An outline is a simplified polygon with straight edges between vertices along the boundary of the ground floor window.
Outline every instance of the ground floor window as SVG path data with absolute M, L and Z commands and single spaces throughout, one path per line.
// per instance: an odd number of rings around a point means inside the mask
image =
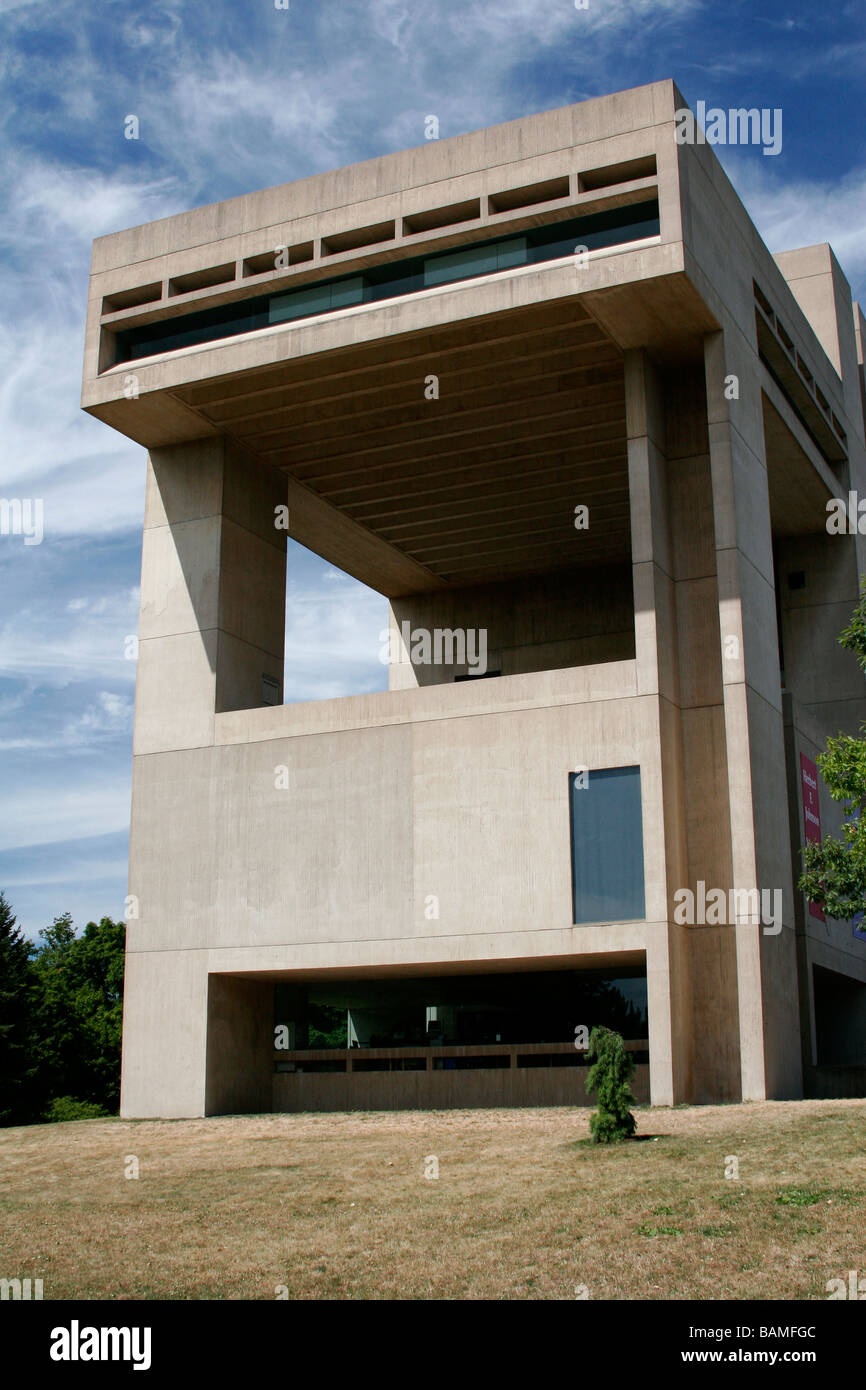
M 274 991 L 274 1027 L 285 1027 L 290 1050 L 358 1049 L 400 1049 L 428 1047 L 546 1044 L 573 1044 L 576 1029 L 603 1025 L 618 1031 L 631 1042 L 648 1038 L 646 977 L 642 969 L 634 966 L 613 972 L 567 970 L 340 981 L 324 984 L 278 983 Z

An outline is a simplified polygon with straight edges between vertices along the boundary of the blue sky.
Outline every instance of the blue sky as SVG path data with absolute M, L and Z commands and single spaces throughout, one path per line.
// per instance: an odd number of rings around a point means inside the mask
M 771 250 L 830 240 L 860 300 L 866 300 L 866 161 L 862 109 L 866 56 L 866 8 L 861 0 L 822 5 L 754 0 L 593 0 L 581 11 L 570 0 L 291 0 L 288 11 L 263 0 L 0 0 L 0 496 L 44 498 L 44 540 L 26 547 L 21 536 L 0 536 L 0 881 L 29 935 L 68 909 L 79 926 L 104 914 L 121 917 L 125 898 L 134 676 L 124 639 L 136 631 L 144 470 L 144 452 L 78 409 L 90 241 L 103 233 L 423 142 L 425 115 L 436 114 L 442 137 L 672 76 L 691 105 L 781 107 L 785 116 L 783 153 L 767 159 L 758 148 L 717 151 Z M 287 699 L 317 698 L 383 688 L 385 672 L 377 658 L 385 601 L 292 545 L 287 610 Z M 140 140 L 123 139 L 124 118 L 139 116 Z

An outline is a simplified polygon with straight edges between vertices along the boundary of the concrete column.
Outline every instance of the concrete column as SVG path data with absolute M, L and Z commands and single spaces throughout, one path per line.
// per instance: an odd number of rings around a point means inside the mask
M 208 951 L 188 949 L 183 922 L 190 903 L 181 893 L 171 907 L 178 920 L 167 921 L 155 889 L 163 874 L 147 832 L 149 805 L 138 791 L 141 758 L 160 759 L 157 775 L 168 782 L 189 780 L 196 755 L 188 751 L 214 744 L 214 716 L 223 711 L 264 705 L 263 676 L 272 678 L 281 699 L 285 602 L 286 530 L 277 530 L 275 509 L 285 498 L 281 477 L 220 438 L 153 450 L 149 458 L 142 563 L 139 663 L 136 697 L 129 892 L 136 897 L 138 914 L 127 925 L 122 1114 L 133 1116 L 199 1116 L 207 1106 L 240 1108 L 240 1082 L 228 1065 L 228 1090 L 206 1094 L 206 1061 L 216 1047 L 233 1054 L 232 1036 L 247 1037 L 260 1007 L 253 994 L 225 985 L 225 1009 L 208 1000 Z M 197 874 L 195 837 L 176 846 L 174 871 L 194 889 Z M 172 949 L 153 951 L 154 929 L 175 944 Z M 226 1033 L 226 1008 L 233 1016 L 231 1031 Z M 255 1108 L 270 1108 L 268 1098 Z M 219 1028 L 222 1043 L 210 1031 Z
M 727 891 L 731 878 L 730 837 L 726 818 L 719 815 L 719 807 L 728 805 L 724 715 L 706 396 L 702 366 L 669 369 L 664 378 L 670 547 L 676 609 L 679 668 L 678 714 L 681 742 L 682 784 L 681 826 L 685 841 L 684 875 L 676 886 L 689 889 L 698 899 L 700 883 Z M 688 944 L 690 995 L 688 1011 L 692 1057 L 691 1101 L 738 1100 L 740 1095 L 735 936 L 728 924 L 715 926 L 696 922 L 683 930 Z
M 153 450 L 149 457 L 142 563 L 139 657 L 134 746 L 136 755 L 212 744 L 214 713 L 264 705 L 263 677 L 276 681 L 278 703 L 282 696 L 286 531 L 276 528 L 275 508 L 286 500 L 281 476 L 251 459 L 225 439 L 211 439 Z
M 652 1103 L 669 1106 L 689 1097 L 691 1065 L 688 1016 L 688 963 L 683 930 L 670 923 L 668 906 L 676 885 L 684 882 L 684 843 L 682 829 L 682 780 L 675 609 L 668 526 L 667 473 L 663 392 L 657 374 L 642 350 L 625 353 L 625 377 L 638 693 L 656 697 L 658 712 L 658 752 L 651 765 L 641 767 L 645 838 L 648 999 Z
M 206 952 L 196 951 L 147 951 L 146 923 L 132 921 L 127 924 L 127 945 L 125 965 L 121 1094 L 120 1115 L 129 1118 L 199 1118 L 205 1114 L 205 1061 L 207 1041 L 207 975 Z M 130 880 L 135 882 L 135 868 L 131 865 Z
M 733 886 L 742 890 L 782 891 L 784 929 L 777 935 L 767 935 L 761 924 L 739 918 L 735 924 L 742 1093 L 744 1100 L 798 1096 L 803 1092 L 797 1008 L 797 973 L 770 507 L 764 441 L 761 388 L 753 349 L 732 326 L 705 339 L 705 365 L 722 658 Z
M 208 979 L 207 1070 L 205 1109 L 206 1115 L 267 1112 L 272 1109 L 273 1049 L 273 983 L 212 974 Z

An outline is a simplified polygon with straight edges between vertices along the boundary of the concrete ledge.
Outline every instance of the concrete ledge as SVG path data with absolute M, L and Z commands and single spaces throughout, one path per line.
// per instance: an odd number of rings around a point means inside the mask
M 334 732 L 373 727 L 499 713 L 554 706 L 593 703 L 638 697 L 636 661 L 632 660 L 598 665 L 491 678 L 489 682 L 453 683 L 310 702 L 221 713 L 215 716 L 215 744 L 222 745 Z

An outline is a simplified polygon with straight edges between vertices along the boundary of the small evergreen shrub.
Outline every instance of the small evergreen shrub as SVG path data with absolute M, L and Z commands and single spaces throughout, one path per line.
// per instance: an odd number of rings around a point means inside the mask
M 55 1097 L 49 1105 L 44 1118 L 50 1122 L 64 1122 L 106 1117 L 108 1112 L 98 1103 L 77 1100 L 69 1096 Z
M 593 1143 L 608 1144 L 619 1143 L 634 1136 L 637 1121 L 629 1108 L 636 1103 L 630 1085 L 634 1072 L 634 1063 L 621 1035 L 603 1027 L 596 1027 L 591 1032 L 587 1054 L 594 1061 L 587 1078 L 587 1092 L 597 1094 L 599 1109 L 590 1116 L 590 1129 Z

